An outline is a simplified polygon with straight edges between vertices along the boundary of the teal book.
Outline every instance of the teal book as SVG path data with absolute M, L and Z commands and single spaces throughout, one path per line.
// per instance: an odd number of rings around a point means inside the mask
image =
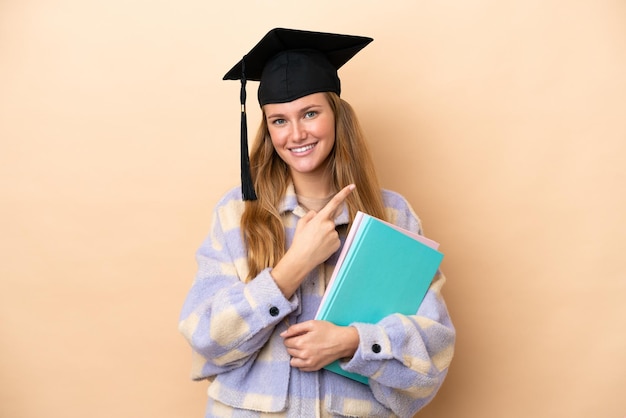
M 355 218 L 315 318 L 328 321 L 341 326 L 347 326 L 355 322 L 368 323 L 377 323 L 386 316 L 396 313 L 408 315 L 416 314 L 443 258 L 443 254 L 438 251 L 438 243 L 359 211 Z M 344 371 L 337 360 L 324 368 L 365 384 L 369 383 L 367 377 Z

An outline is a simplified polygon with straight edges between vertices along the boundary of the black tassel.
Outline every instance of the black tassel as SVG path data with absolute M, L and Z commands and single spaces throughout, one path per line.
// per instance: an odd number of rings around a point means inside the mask
M 245 64 L 245 56 L 242 60 L 241 91 L 240 93 L 241 111 L 241 183 L 243 200 L 258 200 L 254 189 L 253 182 L 251 177 L 248 144 L 246 105 L 246 87 Z

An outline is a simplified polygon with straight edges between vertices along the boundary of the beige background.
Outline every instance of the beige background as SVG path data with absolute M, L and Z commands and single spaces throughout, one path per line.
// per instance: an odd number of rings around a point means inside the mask
M 345 98 L 355 106 L 369 135 L 383 184 L 404 194 L 422 217 L 427 235 L 441 242 L 449 282 L 444 292 L 458 330 L 457 355 L 438 398 L 419 415 L 425 417 L 625 417 L 626 376 L 626 199 L 626 3 L 621 0 L 319 1 L 313 2 L 272 1 L 0 0 L 0 416 L 4 418 L 200 417 L 205 406 L 205 384 L 189 382 L 189 350 L 176 329 L 179 311 L 195 271 L 194 252 L 208 229 L 210 210 L 225 190 L 238 182 L 238 83 L 220 81 L 223 74 L 270 28 L 278 26 L 368 35 L 377 39 L 341 71 Z M 249 88 L 250 131 L 257 127 L 256 85 Z

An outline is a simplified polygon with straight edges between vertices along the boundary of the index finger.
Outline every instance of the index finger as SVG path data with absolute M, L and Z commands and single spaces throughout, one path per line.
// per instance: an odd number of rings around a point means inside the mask
M 334 219 L 337 210 L 340 206 L 345 200 L 348 196 L 356 187 L 354 184 L 350 184 L 338 192 L 317 214 L 321 216 L 326 216 L 330 219 Z
M 286 330 L 279 335 L 284 338 L 288 338 L 304 334 L 309 331 L 311 326 L 310 321 L 305 321 L 305 322 L 293 324 Z

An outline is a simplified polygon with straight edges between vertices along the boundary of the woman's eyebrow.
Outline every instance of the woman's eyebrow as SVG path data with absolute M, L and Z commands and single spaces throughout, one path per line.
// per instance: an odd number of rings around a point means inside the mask
M 284 118 L 284 114 L 278 113 L 267 114 L 266 117 L 267 119 L 274 118 Z
M 313 109 L 322 107 L 322 105 L 316 104 L 310 104 L 305 106 L 297 111 L 298 114 L 302 114 L 307 112 Z M 285 114 L 283 113 L 272 113 L 272 114 L 265 115 L 267 119 L 274 118 L 285 118 Z

